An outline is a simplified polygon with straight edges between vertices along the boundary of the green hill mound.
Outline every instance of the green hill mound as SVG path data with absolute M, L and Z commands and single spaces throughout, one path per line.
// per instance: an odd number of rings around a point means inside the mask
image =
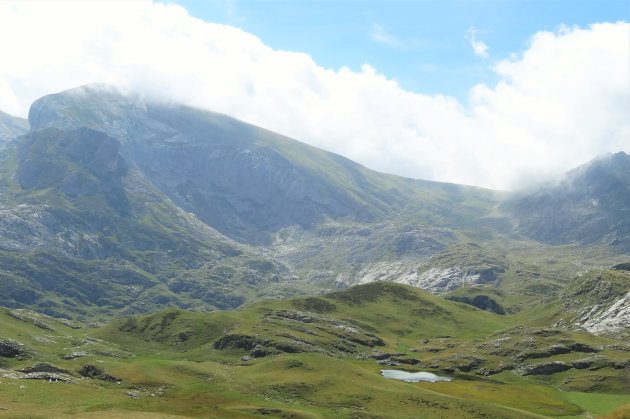
M 629 399 L 630 389 L 625 388 L 624 367 L 630 347 L 609 338 L 540 327 L 513 327 L 510 316 L 502 316 L 443 299 L 414 288 L 392 283 L 374 283 L 316 297 L 256 303 L 232 312 L 200 313 L 171 309 L 145 316 L 122 319 L 102 327 L 89 327 L 22 310 L 0 310 L 0 408 L 14 417 L 108 416 L 171 417 L 175 416 L 336 418 L 375 417 L 487 417 L 516 418 L 578 415 L 594 403 L 605 403 L 610 411 Z M 433 372 L 455 378 L 450 382 L 407 383 L 381 377 L 380 369 Z M 570 396 L 555 389 L 570 390 Z

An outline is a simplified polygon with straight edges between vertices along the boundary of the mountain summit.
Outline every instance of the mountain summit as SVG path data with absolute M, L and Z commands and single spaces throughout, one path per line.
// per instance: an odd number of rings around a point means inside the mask
M 518 231 L 530 238 L 552 244 L 578 243 L 583 244 L 605 243 L 625 252 L 630 252 L 630 155 L 624 151 L 599 157 L 569 172 L 556 184 L 542 186 L 536 190 L 518 193 L 503 206 L 518 218 Z

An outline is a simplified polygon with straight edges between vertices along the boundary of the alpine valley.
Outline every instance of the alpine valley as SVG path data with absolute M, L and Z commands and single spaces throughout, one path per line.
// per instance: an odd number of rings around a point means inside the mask
M 27 121 L 0 112 L 0 307 L 0 417 L 174 418 L 179 417 L 386 418 L 560 418 L 630 418 L 630 155 L 625 151 L 597 157 L 551 182 L 513 192 L 406 178 L 376 172 L 345 158 L 223 115 L 96 84 L 42 97 L 32 104 Z M 452 381 L 406 382 L 383 377 L 381 369 L 436 373 Z

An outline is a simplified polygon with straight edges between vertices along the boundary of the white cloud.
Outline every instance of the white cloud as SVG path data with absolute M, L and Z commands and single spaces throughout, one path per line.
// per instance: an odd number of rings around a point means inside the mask
M 489 56 L 488 51 L 489 47 L 485 43 L 481 41 L 476 39 L 476 32 L 477 32 L 475 28 L 471 26 L 467 32 L 466 38 L 469 42 L 475 54 L 484 58 L 486 58 Z
M 400 46 L 401 44 L 398 38 L 393 35 L 387 31 L 384 27 L 378 24 L 374 24 L 372 30 L 370 34 L 370 38 L 374 41 L 381 44 L 389 46 Z
M 318 66 L 308 54 L 273 50 L 256 37 L 234 27 L 207 23 L 191 17 L 179 6 L 140 2 L 0 3 L 0 109 L 25 116 L 31 102 L 42 95 L 91 82 L 105 82 L 146 93 L 157 94 L 195 106 L 223 112 L 348 157 L 375 169 L 413 177 L 505 188 L 522 178 L 530 179 L 553 170 L 566 170 L 601 153 L 630 149 L 628 23 L 604 23 L 585 28 L 563 28 L 556 33 L 541 32 L 534 35 L 527 50 L 495 65 L 500 81 L 496 86 L 478 85 L 471 90 L 468 104 L 442 95 L 430 96 L 407 91 L 366 64 L 359 72 L 345 68 L 333 70 Z

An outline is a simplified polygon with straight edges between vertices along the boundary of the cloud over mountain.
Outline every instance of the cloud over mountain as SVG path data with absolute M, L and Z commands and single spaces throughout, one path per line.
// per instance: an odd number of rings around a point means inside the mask
M 476 85 L 470 92 L 468 104 L 443 95 L 428 95 L 407 91 L 366 63 L 360 71 L 322 68 L 307 53 L 273 50 L 255 36 L 234 27 L 210 23 L 191 17 L 183 7 L 150 2 L 118 3 L 0 3 L 0 49 L 3 53 L 3 64 L 0 68 L 0 110 L 24 116 L 31 101 L 42 95 L 91 82 L 104 82 L 222 112 L 338 153 L 378 170 L 409 176 L 503 188 L 512 186 L 520 179 L 567 169 L 604 152 L 630 149 L 630 124 L 626 116 L 630 107 L 628 23 L 599 23 L 586 28 L 561 28 L 556 32 L 541 32 L 534 34 L 526 51 L 496 63 L 494 68 L 501 80 L 494 86 Z

